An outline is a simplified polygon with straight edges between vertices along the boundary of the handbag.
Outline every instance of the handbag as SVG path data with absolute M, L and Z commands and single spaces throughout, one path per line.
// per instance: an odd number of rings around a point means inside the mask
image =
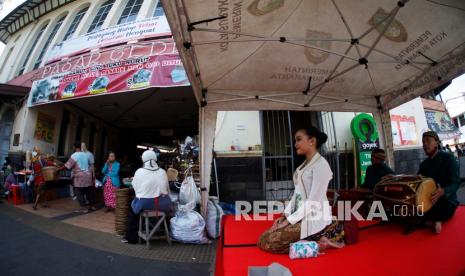
M 289 254 L 290 259 L 296 259 L 309 258 L 318 257 L 319 247 L 318 243 L 314 241 L 301 240 L 299 241 L 294 243 L 290 243 Z

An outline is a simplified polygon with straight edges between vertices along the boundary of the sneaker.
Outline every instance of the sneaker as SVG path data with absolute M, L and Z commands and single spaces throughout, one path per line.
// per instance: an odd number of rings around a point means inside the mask
M 123 238 L 121 240 L 122 243 L 129 243 L 129 241 L 127 239 Z
M 74 197 L 71 199 L 76 200 L 77 200 L 77 197 L 76 196 L 72 196 Z

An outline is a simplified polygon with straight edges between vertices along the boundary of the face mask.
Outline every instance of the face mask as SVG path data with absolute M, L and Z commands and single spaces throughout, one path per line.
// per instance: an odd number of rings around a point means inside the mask
M 32 157 L 36 157 L 38 153 L 35 151 L 32 152 Z

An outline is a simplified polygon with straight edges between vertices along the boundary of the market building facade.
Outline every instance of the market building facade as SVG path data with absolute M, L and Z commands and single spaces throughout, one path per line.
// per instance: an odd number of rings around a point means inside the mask
M 9 143 L 2 146 L 2 162 L 7 153 L 19 165 L 24 161 L 24 153 L 38 147 L 42 152 L 64 159 L 72 153 L 72 145 L 77 140 L 87 143 L 89 150 L 95 153 L 96 162 L 103 162 L 108 150 L 114 150 L 121 155 L 133 155 L 137 153 L 137 145 L 170 145 L 174 140 L 196 135 L 198 131 L 198 108 L 178 54 L 160 1 L 137 0 L 65 1 L 50 0 L 46 1 L 27 1 L 18 7 L 0 22 L 0 39 L 7 45 L 0 59 L 0 82 L 8 84 L 2 88 L 2 97 L 15 89 L 23 91 L 17 97 L 22 100 L 3 108 L 9 127 L 4 134 Z

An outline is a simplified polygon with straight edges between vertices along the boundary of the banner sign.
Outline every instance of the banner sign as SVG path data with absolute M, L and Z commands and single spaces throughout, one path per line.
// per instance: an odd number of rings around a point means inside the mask
M 36 128 L 34 134 L 34 138 L 38 140 L 44 141 L 49 143 L 53 143 L 54 134 L 56 121 L 55 118 L 41 112 L 38 112 L 38 115 L 36 124 Z
M 169 25 L 165 16 L 160 16 L 151 18 L 125 24 L 121 24 L 93 32 L 88 34 L 64 41 L 53 46 L 44 59 L 44 64 L 46 64 L 63 58 L 68 56 L 72 56 L 87 50 L 94 48 L 99 48 L 124 42 L 134 40 L 140 40 L 145 38 L 152 37 L 171 35 L 171 31 Z
M 376 123 L 373 117 L 369 114 L 361 113 L 354 118 L 351 122 L 351 131 L 354 137 L 355 142 L 355 146 L 358 166 L 358 174 L 359 184 L 364 183 L 366 172 L 367 167 L 371 165 L 371 153 L 373 149 L 379 148 L 379 136 Z
M 56 63 L 44 68 L 41 78 L 33 82 L 29 96 L 28 107 L 36 105 L 80 97 L 144 89 L 150 87 L 160 87 L 189 86 L 189 81 L 173 41 L 156 41 L 122 46 L 114 49 L 108 49 L 104 52 L 97 52 Z
M 461 136 L 461 132 L 459 130 L 451 121 L 449 115 L 443 112 L 437 111 L 433 111 L 425 110 L 425 114 L 428 126 L 432 130 L 436 132 L 441 140 L 445 140 L 457 138 L 457 137 Z
M 396 146 L 406 146 L 419 145 L 419 138 L 416 125 L 415 117 L 411 116 L 391 115 L 391 123 L 393 139 L 393 144 Z

